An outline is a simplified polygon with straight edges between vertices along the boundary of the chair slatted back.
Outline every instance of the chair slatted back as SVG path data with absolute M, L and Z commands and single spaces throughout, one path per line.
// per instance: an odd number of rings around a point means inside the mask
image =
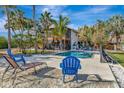
M 68 56 L 70 57 L 65 57 L 67 58 L 63 59 L 63 64 L 64 68 L 73 68 L 78 69 L 80 65 L 80 60 L 77 58 L 72 56 Z
M 10 49 L 7 49 L 7 54 L 14 60 L 15 60 L 14 55 Z
M 64 58 L 62 62 L 63 66 L 62 70 L 63 74 L 76 74 L 79 68 L 81 68 L 80 61 L 79 59 L 73 56 L 68 56 L 70 57 L 66 57 L 65 60 Z
M 14 68 L 20 68 L 18 64 L 9 56 L 7 55 L 5 55 L 3 56 L 10 65 Z
M 13 56 L 13 54 L 11 50 L 9 49 L 7 49 L 7 54 L 11 56 Z

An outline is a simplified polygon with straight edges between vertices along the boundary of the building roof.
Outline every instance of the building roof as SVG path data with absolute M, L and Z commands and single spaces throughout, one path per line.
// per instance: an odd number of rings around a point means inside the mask
M 78 32 L 76 30 L 71 28 L 67 26 L 68 29 L 76 33 Z M 55 27 L 53 23 L 50 27 L 50 29 L 53 29 Z
M 78 33 L 77 30 L 73 29 L 69 27 L 67 27 L 67 28 L 76 33 Z

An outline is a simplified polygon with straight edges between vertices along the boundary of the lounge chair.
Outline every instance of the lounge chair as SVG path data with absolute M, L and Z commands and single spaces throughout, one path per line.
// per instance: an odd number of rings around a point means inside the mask
M 15 56 L 9 48 L 7 51 L 7 54 L 16 62 L 24 62 L 22 63 L 26 64 L 26 62 L 24 58 L 24 55 L 22 54 L 16 54 Z
M 4 77 L 7 72 L 11 70 L 14 70 L 12 72 L 12 76 L 15 76 L 13 77 L 13 81 L 12 85 L 13 85 L 16 79 L 17 74 L 20 72 L 27 71 L 29 69 L 34 68 L 34 72 L 37 73 L 36 68 L 36 66 L 39 66 L 45 64 L 47 67 L 47 64 L 43 62 L 42 62 L 28 63 L 24 65 L 20 65 L 15 62 L 10 56 L 6 55 L 4 55 L 3 58 L 5 58 L 6 62 L 10 63 L 9 64 L 5 70 L 2 76 L 2 83 L 4 78 Z M 11 75 L 10 76 L 11 78 Z
M 78 74 L 77 76 L 78 72 L 78 69 L 81 69 L 80 60 L 77 58 L 73 56 L 69 56 L 69 57 L 64 58 L 62 62 L 61 64 L 60 62 L 60 67 L 62 68 L 63 80 L 64 83 L 65 81 L 65 75 L 75 75 L 76 80 L 78 83 Z

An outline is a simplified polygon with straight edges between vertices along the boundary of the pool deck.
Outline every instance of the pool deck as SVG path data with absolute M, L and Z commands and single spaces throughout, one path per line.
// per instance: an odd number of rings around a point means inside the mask
M 113 75 L 109 66 L 109 64 L 105 63 L 100 63 L 100 58 L 99 54 L 94 54 L 93 58 L 90 58 L 80 59 L 82 68 L 83 69 L 79 70 L 78 77 L 79 78 L 78 83 L 74 82 L 72 77 L 66 77 L 67 82 L 65 83 L 62 82 L 62 76 L 61 71 L 59 66 L 61 62 L 64 57 L 59 56 L 47 55 L 33 55 L 33 57 L 27 57 L 26 59 L 27 63 L 34 62 L 46 62 L 48 66 L 48 68 L 44 68 L 40 69 L 38 66 L 37 70 L 38 68 L 38 74 L 36 75 L 32 74 L 30 75 L 22 75 L 25 76 L 27 78 L 33 79 L 33 80 L 29 82 L 24 80 L 25 82 L 18 83 L 15 87 L 46 87 L 59 87 L 59 88 L 63 87 L 67 88 L 68 87 L 88 88 L 117 88 L 118 86 L 117 82 L 116 81 L 114 76 Z M 14 87 L 12 86 L 7 84 L 12 80 L 4 82 L 4 87 Z M 0 78 L 3 70 L 3 67 L 0 67 L 0 72 L 1 70 Z M 27 72 L 25 73 L 27 74 Z M 2 61 L 3 63 L 3 60 Z

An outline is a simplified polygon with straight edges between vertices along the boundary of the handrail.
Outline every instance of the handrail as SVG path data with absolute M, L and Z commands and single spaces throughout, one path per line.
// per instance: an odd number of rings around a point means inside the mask
M 103 57 L 106 61 L 107 62 L 115 64 L 119 63 L 118 62 L 106 53 L 105 50 L 102 50 L 102 55 Z M 107 60 L 108 58 L 109 60 L 110 61 Z M 106 55 L 106 56 L 105 57 L 105 55 Z M 107 59 L 106 60 L 106 58 L 107 58 Z

